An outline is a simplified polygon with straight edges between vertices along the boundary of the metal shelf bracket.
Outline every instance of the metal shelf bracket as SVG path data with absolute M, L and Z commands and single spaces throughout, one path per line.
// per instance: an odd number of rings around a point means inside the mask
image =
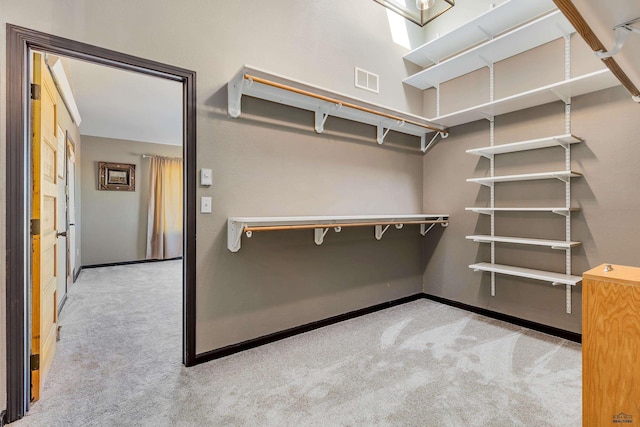
M 392 129 L 388 128 L 385 131 L 385 129 L 382 125 L 378 125 L 380 126 L 377 126 L 377 143 L 381 146 L 384 142 L 384 138 L 387 136 L 388 132 Z
M 429 143 L 427 145 L 426 142 L 426 134 L 422 136 L 421 137 L 421 151 L 424 153 L 432 147 L 436 141 L 437 137 L 439 136 L 443 139 L 447 138 L 449 135 L 449 133 L 443 132 L 436 132 Z
M 332 227 L 328 227 L 326 228 L 315 228 L 314 231 L 314 241 L 316 245 L 320 245 L 324 242 L 324 238 L 330 229 Z M 342 228 L 343 227 L 338 226 L 337 227 L 333 227 L 334 231 L 337 233 L 341 232 Z
M 421 224 L 420 227 L 420 235 L 424 237 L 436 224 L 432 224 Z M 448 227 L 449 223 L 445 222 L 440 224 L 444 228 Z M 443 220 L 442 216 L 439 220 Z
M 241 241 L 242 235 L 247 224 L 241 223 L 237 223 L 233 222 L 229 224 L 228 234 L 230 234 L 229 245 L 229 249 L 233 252 L 238 252 L 241 246 Z M 252 232 L 247 232 L 247 237 L 251 237 Z
M 245 82 L 244 74 L 240 73 L 231 80 L 228 85 L 228 113 L 230 117 L 235 118 L 239 117 L 241 113 L 241 98 L 243 93 L 243 89 Z
M 329 230 L 329 228 L 315 228 L 314 231 L 314 241 L 316 245 L 321 245 L 323 242 L 324 238 Z
M 620 52 L 624 45 L 630 33 L 634 32 L 640 34 L 640 29 L 636 28 L 631 25 L 640 19 L 640 18 L 637 18 L 622 24 L 616 26 L 612 29 L 615 31 L 615 39 L 614 46 L 612 50 L 606 52 L 601 50 L 594 53 L 601 59 L 609 58 Z
M 315 132 L 319 134 L 323 133 L 324 129 L 324 126 L 329 116 L 328 112 L 326 111 L 316 111 L 315 114 Z
M 388 225 L 384 226 L 380 225 L 376 225 L 375 228 L 375 236 L 376 240 L 381 240 L 383 235 L 387 231 L 390 226 Z
M 376 225 L 375 228 L 375 236 L 376 240 L 381 240 L 385 232 L 389 229 L 390 225 L 384 225 L 386 226 L 380 225 Z M 396 229 L 400 229 L 403 228 L 404 224 L 396 224 L 394 225 Z

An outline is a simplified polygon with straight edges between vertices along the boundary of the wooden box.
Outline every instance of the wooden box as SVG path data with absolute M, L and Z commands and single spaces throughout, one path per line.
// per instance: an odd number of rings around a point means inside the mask
M 605 271 L 605 263 L 584 273 L 583 278 L 582 350 L 583 370 L 583 426 L 591 426 L 640 425 L 640 268 L 616 265 L 612 265 L 611 271 Z

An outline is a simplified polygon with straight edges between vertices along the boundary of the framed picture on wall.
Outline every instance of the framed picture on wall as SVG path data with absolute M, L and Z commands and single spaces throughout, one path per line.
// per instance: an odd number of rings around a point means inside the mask
M 99 162 L 99 190 L 118 191 L 135 191 L 135 165 L 131 164 L 117 163 Z

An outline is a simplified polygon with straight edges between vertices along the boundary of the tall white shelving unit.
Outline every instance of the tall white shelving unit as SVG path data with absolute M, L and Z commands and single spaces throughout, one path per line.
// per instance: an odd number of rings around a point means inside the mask
M 491 235 L 467 235 L 467 239 L 480 243 L 487 243 L 491 245 L 491 262 L 474 263 L 468 266 L 475 271 L 491 272 L 491 295 L 495 296 L 496 274 L 502 274 L 549 282 L 553 285 L 565 285 L 566 294 L 566 312 L 571 314 L 571 288 L 581 282 L 581 277 L 572 275 L 571 266 L 571 254 L 572 248 L 579 246 L 581 242 L 571 241 L 571 213 L 578 210 L 571 206 L 570 184 L 572 178 L 578 178 L 583 175 L 571 170 L 570 153 L 571 144 L 582 143 L 582 139 L 568 133 L 562 135 L 501 145 L 493 145 L 476 149 L 467 150 L 467 153 L 488 158 L 491 163 L 491 176 L 482 178 L 471 178 L 466 181 L 488 186 L 491 190 L 490 207 L 471 207 L 466 209 L 474 212 L 491 216 Z M 558 179 L 565 183 L 565 206 L 543 207 L 507 207 L 495 208 L 495 183 L 540 179 Z M 550 212 L 565 217 L 565 233 L 564 240 L 553 240 L 500 236 L 495 236 L 495 212 Z M 565 170 L 560 171 L 512 175 L 495 176 L 493 168 L 495 155 L 547 148 L 557 146 L 564 148 L 565 154 Z M 495 256 L 495 243 L 502 243 L 520 245 L 540 246 L 565 252 L 565 272 L 561 273 L 497 264 Z M 570 131 L 570 104 L 567 104 L 565 110 L 567 131 Z
M 571 249 L 581 244 L 571 240 L 571 212 L 578 210 L 571 206 L 571 179 L 579 178 L 581 174 L 571 169 L 571 146 L 583 140 L 571 134 L 571 98 L 621 84 L 607 68 L 575 77 L 570 76 L 570 37 L 576 31 L 569 22 L 557 9 L 551 0 L 508 0 L 469 22 L 417 48 L 405 55 L 405 59 L 427 68 L 405 79 L 404 83 L 423 90 L 435 87 L 436 95 L 436 116 L 428 121 L 444 127 L 450 127 L 479 120 L 489 120 L 489 146 L 468 150 L 469 154 L 487 157 L 490 162 L 488 177 L 467 179 L 468 181 L 490 187 L 490 207 L 468 207 L 469 211 L 490 216 L 491 231 L 489 235 L 466 236 L 468 240 L 491 245 L 491 261 L 469 265 L 473 270 L 489 272 L 491 276 L 491 296 L 496 294 L 496 273 L 545 281 L 555 285 L 566 285 L 566 312 L 571 313 L 571 288 L 580 282 L 581 278 L 571 274 Z M 565 78 L 555 83 L 499 99 L 494 98 L 494 63 L 560 38 L 565 38 Z M 565 105 L 565 134 L 495 146 L 495 116 L 561 100 Z M 541 179 L 561 180 L 565 186 L 565 202 L 563 206 L 541 207 L 495 207 L 495 187 L 497 183 Z M 495 213 L 504 211 L 523 212 L 551 212 L 565 217 L 565 240 L 529 239 L 495 235 Z M 489 102 L 446 114 L 440 112 L 440 84 L 457 77 L 485 67 L 489 68 Z M 495 155 L 563 146 L 565 154 L 565 169 L 557 171 L 512 175 L 495 175 Z M 496 264 L 496 244 L 536 245 L 565 252 L 565 271 L 561 273 Z

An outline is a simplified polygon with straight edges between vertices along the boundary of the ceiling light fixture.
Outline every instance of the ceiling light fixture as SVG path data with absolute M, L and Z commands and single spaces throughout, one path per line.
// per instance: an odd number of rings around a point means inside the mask
M 455 0 L 373 0 L 384 6 L 414 23 L 420 26 L 423 26 L 441 15 L 455 5 Z
M 435 0 L 416 0 L 416 6 L 419 10 L 423 11 L 428 9 L 434 6 L 435 2 Z

